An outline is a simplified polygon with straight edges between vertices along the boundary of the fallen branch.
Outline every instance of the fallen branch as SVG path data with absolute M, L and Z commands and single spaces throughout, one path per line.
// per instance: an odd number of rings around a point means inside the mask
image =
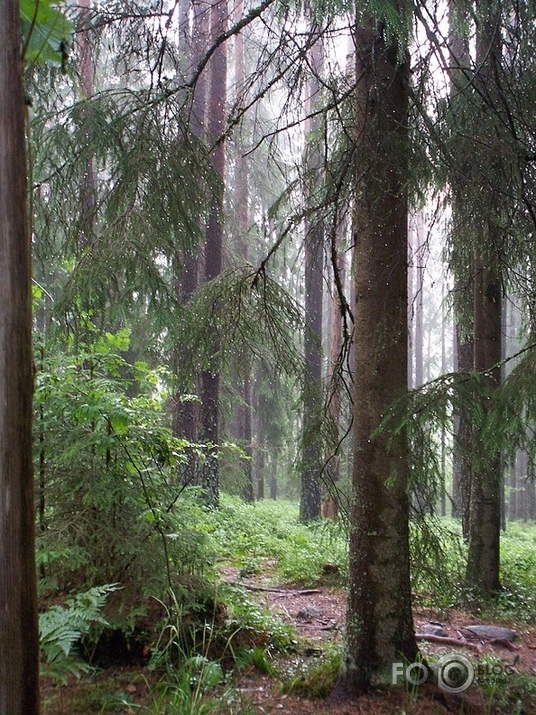
M 516 646 L 512 645 L 512 643 L 506 639 L 504 638 L 494 638 L 490 640 L 489 639 L 489 644 L 492 645 L 504 648 L 511 650 L 517 650 Z
M 231 585 L 242 587 L 249 591 L 267 592 L 279 594 L 282 596 L 296 596 L 322 593 L 322 589 L 314 589 L 294 590 L 271 587 L 264 587 L 246 584 L 235 581 L 231 582 L 227 582 Z
M 480 645 L 450 637 L 446 637 L 428 634 L 420 634 L 415 634 L 416 640 L 427 641 L 433 643 L 438 643 L 443 645 L 460 646 L 468 648 L 480 653 L 482 649 Z

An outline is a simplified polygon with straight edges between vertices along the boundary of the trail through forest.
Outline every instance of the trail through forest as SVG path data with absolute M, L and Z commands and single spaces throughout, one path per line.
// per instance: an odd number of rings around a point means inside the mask
M 275 562 L 263 558 L 255 573 L 245 573 L 229 562 L 220 563 L 219 573 L 223 582 L 245 591 L 274 618 L 294 628 L 296 634 L 292 647 L 283 653 L 270 655 L 271 673 L 251 665 L 233 675 L 232 686 L 233 697 L 222 698 L 220 713 L 224 715 L 255 715 L 282 713 L 286 715 L 446 715 L 452 713 L 468 715 L 536 715 L 536 703 L 512 682 L 514 677 L 524 675 L 531 681 L 536 675 L 536 627 L 482 620 L 456 609 L 440 612 L 418 607 L 414 609 L 414 620 L 422 655 L 432 663 L 444 656 L 455 653 L 469 659 L 475 671 L 475 683 L 462 693 L 450 693 L 429 682 L 417 687 L 380 688 L 355 700 L 338 697 L 332 687 L 336 654 L 341 652 L 345 623 L 346 593 L 336 582 L 336 565 L 326 564 L 324 578 L 312 588 L 297 584 L 282 584 L 274 580 Z M 44 715 L 75 715 L 99 711 L 101 715 L 145 713 L 204 713 L 204 710 L 155 709 L 153 691 L 162 675 L 140 667 L 102 669 L 89 678 L 71 679 L 67 685 L 53 685 L 52 681 L 43 682 Z M 470 631 L 475 626 L 491 626 L 491 632 Z
M 536 676 L 536 628 L 505 628 L 505 624 L 484 622 L 458 610 L 451 610 L 440 615 L 428 609 L 416 609 L 414 615 L 416 632 L 428 637 L 420 639 L 421 652 L 426 659 L 457 652 L 469 658 L 481 683 L 486 679 L 488 688 L 494 680 L 498 691 L 503 690 L 509 675 L 522 672 Z M 360 714 L 381 715 L 421 715 L 451 713 L 491 713 L 489 699 L 479 686 L 473 685 L 462 695 L 446 693 L 431 684 L 408 690 L 404 688 L 381 690 L 352 702 L 340 702 L 336 696 L 323 700 L 310 700 L 281 694 L 278 678 L 249 674 L 240 681 L 238 688 L 259 713 L 283 712 L 291 714 L 340 715 Z M 342 643 L 345 621 L 346 594 L 343 589 L 320 585 L 313 588 L 271 585 L 270 563 L 266 561 L 263 573 L 241 580 L 238 569 L 227 567 L 223 575 L 228 582 L 239 584 L 253 594 L 260 604 L 274 616 L 295 627 L 300 644 L 295 654 L 277 664 L 278 669 L 289 672 L 296 671 L 307 662 L 318 660 L 335 645 Z M 493 626 L 488 634 L 470 630 L 471 625 L 485 625 Z M 536 703 L 523 703 L 521 713 L 536 713 Z M 515 631 L 515 638 L 512 642 L 500 629 Z M 326 567 L 328 580 L 330 568 Z

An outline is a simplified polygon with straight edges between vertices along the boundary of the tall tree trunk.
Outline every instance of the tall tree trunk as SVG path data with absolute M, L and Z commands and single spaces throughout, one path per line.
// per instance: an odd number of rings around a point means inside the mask
M 447 494 L 446 487 L 446 456 L 447 446 L 446 441 L 447 437 L 445 424 L 443 423 L 441 427 L 441 459 L 440 512 L 440 516 L 446 516 L 446 498 Z M 446 345 L 446 326 L 444 321 L 441 326 L 441 375 L 445 375 L 447 372 Z M 444 301 L 445 282 L 442 282 L 442 305 Z
M 341 406 L 341 387 L 347 346 L 343 346 L 343 311 L 347 308 L 343 303 L 347 298 L 341 296 L 339 291 L 344 290 L 346 272 L 344 256 L 340 249 L 341 239 L 345 232 L 346 226 L 346 221 L 339 221 L 333 241 L 332 252 L 332 260 L 334 275 L 332 291 L 330 298 L 330 345 L 329 350 L 330 380 L 328 388 L 327 404 L 330 427 L 330 438 L 326 455 L 326 463 L 325 478 L 327 482 L 327 497 L 331 511 L 338 512 L 337 484 L 340 479 L 340 428 Z
M 415 380 L 414 387 L 420 387 L 424 382 L 424 356 L 423 352 L 424 342 L 424 279 L 426 246 L 423 228 L 423 218 L 422 213 L 418 213 L 414 219 L 414 224 L 413 253 L 415 261 L 414 267 L 415 281 L 415 294 L 413 299 L 414 311 L 414 326 L 413 357 L 415 365 Z
M 474 299 L 474 368 L 483 373 L 484 392 L 480 405 L 484 423 L 493 393 L 500 385 L 501 377 L 500 362 L 501 358 L 502 292 L 497 251 L 501 243 L 501 230 L 495 218 L 499 211 L 494 187 L 489 186 L 483 200 L 487 201 L 488 216 L 483 245 L 477 249 L 475 260 Z M 501 491 L 502 467 L 500 450 L 490 450 L 485 448 L 478 453 L 472 476 L 469 525 L 468 554 L 466 577 L 469 584 L 490 594 L 498 591 L 500 587 L 499 574 L 500 561 Z M 476 81 L 487 96 L 495 94 L 494 82 L 496 69 L 500 59 L 501 44 L 499 30 L 500 24 L 491 13 L 477 28 L 477 65 L 480 69 Z
M 490 593 L 499 590 L 500 491 L 501 483 L 501 458 L 500 451 L 489 453 L 486 449 L 486 454 L 478 453 L 473 471 L 471 484 L 469 526 L 469 546 L 467 568 L 467 579 L 470 584 Z M 482 415 L 487 414 L 492 393 L 500 385 L 501 335 L 501 288 L 499 280 L 495 272 L 486 267 L 479 255 L 475 262 L 475 305 L 474 318 L 475 324 L 474 361 L 476 369 L 485 373 L 483 380 L 486 391 L 481 400 Z
M 192 75 L 196 72 L 198 65 L 208 48 L 210 40 L 210 28 L 211 6 L 203 0 L 192 0 L 193 16 L 191 46 L 191 69 Z M 205 138 L 207 130 L 206 120 L 207 116 L 207 72 L 201 72 L 196 81 L 193 93 L 190 121 L 190 126 L 194 136 Z
M 459 414 L 454 415 L 453 469 L 453 516 L 462 518 L 462 531 L 464 538 L 468 538 L 469 526 L 469 517 L 470 495 L 472 476 L 472 460 L 471 455 L 474 436 L 473 424 L 469 408 L 461 409 Z M 474 365 L 474 336 L 462 335 L 460 327 L 456 323 L 455 328 L 455 341 L 457 360 L 454 369 L 460 372 L 472 370 Z
M 77 37 L 79 56 L 78 65 L 82 97 L 87 100 L 91 98 L 93 94 L 94 71 L 93 64 L 93 47 L 91 35 L 91 0 L 80 0 L 79 29 Z M 95 211 L 97 199 L 97 192 L 94 165 L 94 157 L 92 153 L 87 152 L 84 159 L 85 165 L 85 170 L 80 190 L 80 213 L 79 244 L 82 248 L 93 241 Z M 89 131 L 86 136 L 87 146 L 92 145 L 92 138 Z
M 215 50 L 209 64 L 208 116 L 208 136 L 213 145 L 211 157 L 214 169 L 220 180 L 220 190 L 215 192 L 211 199 L 208 224 L 206 232 L 204 259 L 204 278 L 207 283 L 217 277 L 222 272 L 223 258 L 223 195 L 225 176 L 225 152 L 224 143 L 221 138 L 225 125 L 227 66 L 227 52 L 225 42 Z M 218 366 L 203 371 L 201 377 L 201 417 L 202 439 L 208 445 L 208 449 L 202 475 L 202 485 L 205 490 L 208 503 L 217 504 L 219 500 L 219 471 L 217 457 L 219 438 L 219 408 L 220 376 Z M 227 20 L 227 0 L 217 0 L 211 4 L 210 16 L 211 34 L 211 42 L 215 43 L 216 38 L 225 31 Z M 219 344 L 216 339 L 212 346 L 212 353 L 215 357 L 219 351 Z
M 265 493 L 265 443 L 266 431 L 263 417 L 265 412 L 261 403 L 261 396 L 262 384 L 266 377 L 263 370 L 262 364 L 258 364 L 256 369 L 251 391 L 252 407 L 252 479 L 254 486 L 254 492 L 259 500 L 264 499 Z
M 320 425 L 322 405 L 321 371 L 322 367 L 322 311 L 323 289 L 323 226 L 317 210 L 314 215 L 306 221 L 305 232 L 305 335 L 304 344 L 305 352 L 306 374 L 304 389 L 303 440 L 302 450 L 300 516 L 301 521 L 309 522 L 321 517 L 321 502 L 320 481 L 322 469 L 322 458 Z M 317 143 L 320 126 L 318 118 L 310 118 L 308 122 L 308 139 L 307 143 L 309 179 L 308 194 L 309 206 L 311 211 L 317 199 L 321 171 L 322 159 Z M 323 68 L 324 52 L 321 39 L 311 48 L 311 61 L 312 73 L 308 85 L 309 98 L 306 104 L 309 115 L 317 103 L 320 86 L 319 78 Z
M 508 510 L 508 518 L 510 521 L 518 519 L 517 506 L 517 464 L 519 457 L 519 449 L 516 449 L 513 461 L 510 467 L 509 478 Z
M 179 344 L 175 347 L 174 368 L 177 388 L 174 401 L 173 434 L 195 444 L 198 436 L 198 404 L 192 400 L 182 400 L 183 394 L 197 394 L 200 390 L 199 377 L 188 355 L 187 348 L 179 338 Z M 181 0 L 179 28 L 179 44 L 186 58 L 189 54 L 190 71 L 194 72 L 203 56 L 208 48 L 210 27 L 209 22 L 210 17 L 205 3 L 200 0 L 192 0 L 192 31 L 190 36 L 188 32 L 188 20 L 189 0 Z M 199 250 L 180 250 L 176 257 L 175 264 L 177 300 L 181 306 L 186 306 L 197 288 L 199 279 Z M 207 93 L 206 73 L 202 72 L 197 81 L 193 91 L 190 119 L 190 129 L 194 137 L 200 140 L 206 139 Z M 188 450 L 186 463 L 179 467 L 179 478 L 184 485 L 194 485 L 198 483 L 197 474 L 197 460 L 195 450 Z
M 461 518 L 463 536 L 467 540 L 469 528 L 469 509 L 472 467 L 471 455 L 473 434 L 472 419 L 469 406 L 461 405 L 459 413 L 453 416 L 453 498 L 452 515 Z M 470 371 L 474 364 L 473 336 L 471 328 L 463 324 L 468 320 L 462 320 L 462 305 L 466 303 L 473 281 L 467 277 L 472 274 L 472 266 L 467 266 L 465 275 L 456 275 L 454 315 L 454 348 L 456 359 L 454 371 Z M 449 37 L 450 67 L 449 73 L 450 87 L 450 102 L 455 112 L 458 101 L 458 96 L 463 90 L 467 82 L 466 74 L 470 61 L 469 42 L 458 33 L 457 26 L 459 19 L 460 8 L 454 0 L 449 0 Z M 452 204 L 453 223 L 455 224 L 458 210 L 458 203 L 460 199 L 455 189 Z M 467 292 L 463 289 L 467 283 Z
M 525 518 L 529 521 L 533 521 L 536 517 L 536 499 L 535 476 L 534 462 L 530 456 L 528 456 L 528 460 L 527 479 L 525 483 L 526 501 L 526 505 Z
M 519 451 L 518 457 L 517 482 L 518 491 L 517 506 L 517 518 L 525 520 L 526 518 L 526 488 L 528 473 L 528 455 L 525 449 Z
M 270 499 L 275 500 L 277 499 L 278 486 L 277 477 L 277 460 L 273 454 L 271 459 L 270 482 L 269 490 Z
M 244 500 L 248 502 L 253 502 L 255 498 L 253 479 L 252 456 L 252 422 L 251 399 L 251 383 L 248 375 L 244 379 L 242 387 L 242 395 L 243 403 L 239 409 L 240 433 L 239 437 L 240 445 L 245 455 L 243 462 L 244 482 L 242 493 Z
M 249 263 L 249 198 L 248 181 L 249 177 L 248 164 L 244 156 L 243 141 L 238 138 L 235 175 L 235 190 L 236 216 L 239 235 L 239 252 L 245 263 Z M 246 501 L 254 501 L 254 491 L 252 461 L 252 405 L 251 401 L 252 385 L 252 367 L 249 363 L 245 368 L 245 373 L 241 387 L 242 404 L 240 408 L 240 420 L 241 427 L 240 444 L 246 455 L 244 462 L 244 488 L 243 495 Z M 240 32 L 235 38 L 234 55 L 234 63 L 235 71 L 234 84 L 239 92 L 244 80 L 245 71 L 244 62 L 244 41 L 243 36 Z M 238 0 L 235 10 L 235 24 L 244 18 L 244 0 Z
M 25 135 L 25 111 L 22 85 L 20 9 L 19 3 L 12 0 L 0 0 L 0 588 L 0 714 L 5 715 L 38 715 L 39 708 L 38 657 L 39 653 L 35 556 L 35 515 L 32 452 L 32 394 L 33 388 L 31 326 L 31 243 L 28 224 L 27 203 Z
M 347 693 L 361 693 L 376 683 L 389 680 L 393 663 L 402 660 L 413 663 L 418 653 L 414 634 L 411 601 L 409 549 L 409 506 L 408 501 L 409 455 L 406 435 L 402 431 L 389 442 L 388 435 L 373 436 L 393 401 L 407 391 L 407 254 L 407 130 L 409 60 L 391 33 L 387 38 L 380 24 L 360 13 L 356 35 L 357 60 L 356 113 L 356 156 L 360 157 L 356 172 L 355 214 L 354 218 L 355 334 L 354 466 L 350 520 L 349 564 L 350 574 L 347 621 L 345 666 L 339 685 Z

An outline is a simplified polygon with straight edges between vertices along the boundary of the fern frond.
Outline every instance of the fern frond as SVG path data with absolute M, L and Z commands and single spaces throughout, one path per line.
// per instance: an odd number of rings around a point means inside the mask
M 73 649 L 75 645 L 89 630 L 92 624 L 106 625 L 106 620 L 102 617 L 101 612 L 109 594 L 119 588 L 119 584 L 108 584 L 95 587 L 68 600 L 65 606 L 57 605 L 40 614 L 39 625 L 40 645 L 48 664 L 53 666 L 55 676 L 62 672 L 73 672 L 81 670 L 73 654 Z

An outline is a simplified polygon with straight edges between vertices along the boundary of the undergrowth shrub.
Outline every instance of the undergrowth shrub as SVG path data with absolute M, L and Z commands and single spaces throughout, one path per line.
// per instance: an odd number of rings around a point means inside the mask
M 416 600 L 420 605 L 428 605 L 441 609 L 460 605 L 464 600 L 464 575 L 466 555 L 466 546 L 463 542 L 460 524 L 456 520 L 427 515 L 411 520 L 410 527 L 411 580 Z
M 240 587 L 222 586 L 216 592 L 211 612 L 207 610 L 203 615 L 198 613 L 194 619 L 175 598 L 169 605 L 162 603 L 165 615 L 160 624 L 158 636 L 153 645 L 149 668 L 174 670 L 195 655 L 219 662 L 229 670 L 248 659 L 248 655 L 260 649 L 266 655 L 293 648 L 296 642 L 294 629 L 271 615 Z
M 41 353 L 35 396 L 35 431 L 36 473 L 38 485 L 38 527 L 37 556 L 42 590 L 68 592 L 100 583 L 117 582 L 148 592 L 166 593 L 176 575 L 202 575 L 210 570 L 212 556 L 207 535 L 189 526 L 195 519 L 195 505 L 183 498 L 184 487 L 177 478 L 178 467 L 186 460 L 186 451 L 199 448 L 174 437 L 165 425 L 164 412 L 166 393 L 162 387 L 165 376 L 141 363 L 130 366 L 120 354 L 128 348 L 128 334 L 97 336 L 92 345 L 79 345 L 76 351 Z
M 347 541 L 344 526 L 327 519 L 307 526 L 299 522 L 298 504 L 294 502 L 265 500 L 252 504 L 248 504 L 235 497 L 223 496 L 220 510 L 211 513 L 206 527 L 215 540 L 221 558 L 235 559 L 246 570 L 258 571 L 266 566 L 264 560 L 273 561 L 274 579 L 279 581 L 299 583 L 306 585 L 316 583 L 324 574 L 325 564 L 335 564 L 340 577 L 340 583 L 344 583 L 347 573 Z
M 102 613 L 108 595 L 118 588 L 117 584 L 108 584 L 99 587 L 95 587 L 66 601 L 65 605 L 55 605 L 39 615 L 39 628 L 40 646 L 46 662 L 45 674 L 65 682 L 69 674 L 78 675 L 88 669 L 88 665 L 80 660 L 75 648 L 83 636 L 89 633 L 91 626 L 107 626 L 107 621 L 103 618 Z
M 297 658 L 288 666 L 286 672 L 282 675 L 281 692 L 308 699 L 325 698 L 332 692 L 337 680 L 340 675 L 343 663 L 343 656 L 341 648 L 333 646 L 318 657 L 312 657 L 305 660 Z
M 424 529 L 421 523 L 412 524 L 411 546 L 412 550 L 412 584 L 417 604 L 430 606 L 437 609 L 459 608 L 467 610 L 476 617 L 536 623 L 536 595 L 533 585 L 536 581 L 536 524 L 508 522 L 506 530 L 501 533 L 501 591 L 492 598 L 465 585 L 465 571 L 467 556 L 467 545 L 463 540 L 459 521 L 448 518 L 430 518 Z

